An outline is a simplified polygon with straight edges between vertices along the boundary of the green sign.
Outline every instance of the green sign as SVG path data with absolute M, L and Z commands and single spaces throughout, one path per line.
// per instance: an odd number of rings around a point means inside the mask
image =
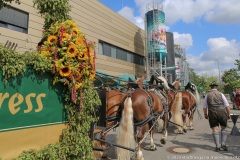
M 62 123 L 65 121 L 66 117 L 65 113 L 63 109 L 64 104 L 63 93 L 63 86 L 60 84 L 56 85 L 56 86 L 52 84 L 51 74 L 37 74 L 33 73 L 29 68 L 26 73 L 22 76 L 18 76 L 8 83 L 3 82 L 2 74 L 0 72 L 0 132 L 12 130 L 20 129 L 50 125 Z

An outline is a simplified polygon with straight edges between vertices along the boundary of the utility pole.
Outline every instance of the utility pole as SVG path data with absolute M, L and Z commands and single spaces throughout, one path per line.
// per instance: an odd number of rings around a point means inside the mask
M 218 73 L 219 71 L 218 75 L 220 88 L 221 88 L 221 83 L 220 74 L 219 61 L 220 60 L 214 60 L 217 61 L 218 65 Z

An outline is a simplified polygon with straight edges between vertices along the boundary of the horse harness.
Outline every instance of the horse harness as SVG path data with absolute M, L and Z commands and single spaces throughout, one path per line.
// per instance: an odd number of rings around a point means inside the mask
M 121 107 L 123 103 L 126 98 L 126 94 L 125 96 L 123 92 L 119 92 L 121 93 L 117 94 L 123 96 L 121 97 L 121 101 L 113 106 L 119 106 L 117 112 L 118 113 L 114 116 L 110 116 L 106 117 L 106 121 L 108 122 L 115 121 L 120 121 L 121 119 L 121 115 L 123 108 L 124 107 Z M 107 99 L 105 100 L 107 101 Z M 107 104 L 107 102 L 105 103 Z M 108 107 L 107 108 L 108 110 Z
M 152 98 L 146 90 L 142 89 L 138 89 L 136 90 L 141 90 L 143 91 L 147 94 L 148 98 L 148 104 L 151 110 L 150 115 L 146 118 L 143 120 L 139 122 L 135 122 L 134 125 L 136 127 L 145 125 L 147 123 L 152 120 L 157 119 L 160 117 L 161 118 L 166 111 L 167 111 L 168 107 L 167 101 L 165 99 L 163 95 L 165 95 L 165 97 L 166 97 L 165 93 L 163 91 L 155 89 L 149 90 L 149 91 L 154 93 L 155 94 L 159 97 L 163 104 L 164 109 L 163 110 L 160 114 L 155 113 L 152 104 L 153 106 L 152 102 L 153 102 Z
M 194 107 L 190 110 L 190 115 L 192 115 L 195 111 L 197 107 L 197 99 L 195 95 L 195 94 L 188 90 L 186 90 L 189 94 L 190 92 L 190 96 L 191 95 L 194 97 L 195 103 Z
M 169 104 L 169 108 L 170 110 L 173 104 L 177 94 L 179 91 L 180 90 L 176 90 L 172 89 L 170 90 L 174 92 L 174 96 L 173 97 L 170 95 L 172 99 L 170 106 Z

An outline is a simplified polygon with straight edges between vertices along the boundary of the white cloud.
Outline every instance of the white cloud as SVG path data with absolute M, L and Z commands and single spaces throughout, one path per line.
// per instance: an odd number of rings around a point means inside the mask
M 240 10 L 239 8 L 240 4 L 240 0 L 164 0 L 162 4 L 163 4 L 163 11 L 165 12 L 167 24 L 173 24 L 178 21 L 181 20 L 187 23 L 191 23 L 199 19 L 204 18 L 207 22 L 222 23 L 226 24 L 231 23 L 240 23 Z M 144 18 L 147 8 L 148 4 L 152 3 L 152 0 L 134 0 L 137 8 L 137 17 L 134 13 L 134 9 L 127 7 L 125 7 L 121 10 L 118 13 L 132 22 L 138 26 L 144 29 Z
M 193 40 L 191 34 L 184 34 L 186 33 L 181 34 L 177 32 L 173 32 L 174 36 L 174 43 L 177 44 L 181 45 L 181 47 L 187 49 L 193 45 Z
M 118 10 L 118 14 L 119 14 L 127 19 L 136 25 L 143 29 L 144 29 L 144 22 L 143 18 L 142 18 L 138 16 L 134 16 L 134 10 L 131 8 L 126 6 L 124 7 L 119 11 Z
M 190 67 L 194 69 L 197 73 L 201 75 L 201 74 L 211 76 L 213 75 L 218 76 L 220 70 L 222 76 L 222 71 L 227 70 L 231 68 L 236 68 L 236 65 L 234 65 L 236 59 L 240 59 L 239 58 L 240 43 L 233 39 L 234 40 L 228 40 L 223 37 L 219 37 L 221 38 L 212 38 L 208 39 L 207 44 L 209 48 L 208 49 L 208 50 L 203 53 L 199 56 L 187 55 L 187 60 L 189 63 Z M 219 66 L 219 71 L 218 69 Z
M 216 61 L 202 61 L 200 57 L 191 55 L 188 54 L 187 57 L 187 62 L 189 63 L 189 67 L 194 69 L 195 73 L 196 73 L 201 76 L 206 76 L 211 77 L 209 76 L 214 76 L 218 77 L 219 76 L 219 72 L 220 69 L 220 76 L 221 76 L 223 72 L 221 71 L 223 71 L 219 66 L 219 70 L 218 71 L 218 62 Z
M 239 20 L 240 14 L 240 9 L 239 11 L 240 1 L 238 0 L 222 0 L 219 2 L 220 1 L 215 2 L 214 8 L 213 8 L 206 13 L 205 16 L 205 20 L 210 22 L 223 23 L 240 23 L 240 18 Z
M 233 64 L 235 61 L 235 59 L 239 58 L 240 43 L 235 40 L 227 40 L 226 38 L 222 37 L 218 38 L 212 38 L 208 39 L 207 44 L 209 48 L 209 50 L 202 54 L 201 58 L 203 61 L 214 60 L 219 60 L 221 64 Z
M 168 23 L 172 24 L 176 22 L 177 21 L 181 20 L 187 23 L 193 22 L 197 19 L 204 18 L 204 19 L 209 22 L 222 23 L 228 24 L 226 23 L 240 23 L 240 9 L 239 11 L 240 1 L 238 0 L 166 0 L 163 2 L 164 6 L 164 10 L 166 14 L 166 18 Z

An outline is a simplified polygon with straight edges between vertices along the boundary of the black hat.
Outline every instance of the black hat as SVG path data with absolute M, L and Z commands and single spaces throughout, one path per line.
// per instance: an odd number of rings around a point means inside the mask
M 210 87 L 214 86 L 218 86 L 218 84 L 214 81 L 209 85 Z

